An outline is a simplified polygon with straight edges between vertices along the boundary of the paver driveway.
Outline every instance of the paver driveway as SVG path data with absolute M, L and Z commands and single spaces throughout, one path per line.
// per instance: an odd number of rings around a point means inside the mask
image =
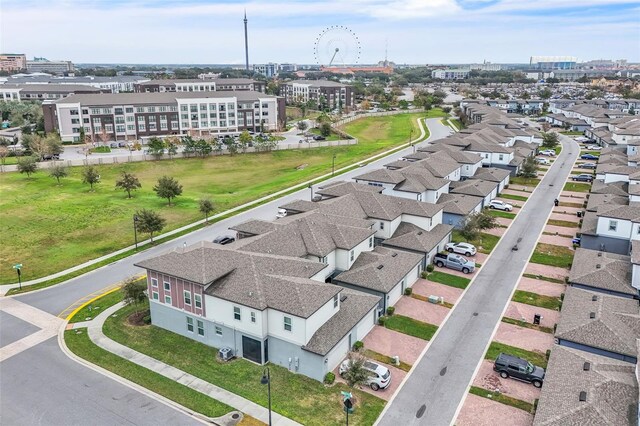
M 497 425 L 514 426 L 529 426 L 533 424 L 533 416 L 525 411 L 478 396 L 472 394 L 468 394 L 462 409 L 455 423 L 458 426 L 493 426 Z
M 566 286 L 563 284 L 550 282 L 526 277 L 522 277 L 518 285 L 518 290 L 521 290 L 548 296 L 556 297 L 560 297 L 561 294 L 564 293 Z
M 526 268 L 525 273 L 547 277 L 562 280 L 569 275 L 569 270 L 565 268 L 562 268 L 539 264 L 533 263 L 528 263 Z
M 559 321 L 560 312 L 553 310 L 543 308 L 522 303 L 511 301 L 508 306 L 505 315 L 506 317 L 518 320 L 524 319 L 525 322 L 532 324 L 534 315 L 539 314 L 542 316 L 540 326 L 551 328 Z
M 395 356 L 399 356 L 401 360 L 409 364 L 413 365 L 428 342 L 427 341 L 376 325 L 372 331 L 367 335 L 363 341 L 365 348 L 391 357 Z
M 493 361 L 484 360 L 481 365 L 472 385 L 493 391 L 498 391 L 510 397 L 531 403 L 534 403 L 535 399 L 540 398 L 541 389 L 537 388 L 531 384 L 508 378 L 503 380 L 498 373 L 493 370 Z
M 551 348 L 554 342 L 554 335 L 531 329 L 524 328 L 505 323 L 500 323 L 497 331 L 494 340 L 501 343 L 527 350 L 544 353 Z
M 395 306 L 395 313 L 401 315 L 409 317 L 420 321 L 439 326 L 445 318 L 451 310 L 439 304 L 435 304 L 406 296 L 402 296 Z
M 428 297 L 432 295 L 443 297 L 445 302 L 455 304 L 463 292 L 464 290 L 454 287 L 434 282 L 424 279 L 419 279 L 413 286 L 413 292 L 422 296 Z

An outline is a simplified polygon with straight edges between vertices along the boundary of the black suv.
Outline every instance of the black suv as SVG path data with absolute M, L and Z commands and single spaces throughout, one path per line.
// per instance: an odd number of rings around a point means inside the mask
M 524 359 L 516 357 L 511 355 L 500 353 L 496 359 L 494 365 L 494 371 L 498 372 L 502 378 L 509 378 L 509 377 L 531 383 L 538 388 L 542 386 L 545 374 L 545 370 L 543 368 L 535 366 Z

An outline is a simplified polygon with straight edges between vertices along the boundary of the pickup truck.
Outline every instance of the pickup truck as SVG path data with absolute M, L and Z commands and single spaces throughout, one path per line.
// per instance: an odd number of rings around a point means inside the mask
M 437 253 L 434 257 L 433 262 L 436 266 L 441 267 L 445 267 L 461 271 L 466 274 L 474 272 L 475 268 L 475 262 L 469 260 L 463 256 L 457 254 L 451 253 Z

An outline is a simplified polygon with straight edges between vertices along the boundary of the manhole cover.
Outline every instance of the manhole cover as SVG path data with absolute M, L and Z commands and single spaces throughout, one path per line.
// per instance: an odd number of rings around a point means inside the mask
M 231 418 L 234 419 L 234 420 L 239 418 L 241 416 L 237 413 L 235 413 L 231 415 Z
M 426 405 L 423 404 L 418 410 L 416 413 L 416 418 L 421 418 L 424 414 L 426 410 Z

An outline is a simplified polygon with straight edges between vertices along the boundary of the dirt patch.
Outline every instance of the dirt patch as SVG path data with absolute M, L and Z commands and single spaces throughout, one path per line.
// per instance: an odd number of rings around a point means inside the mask
M 150 310 L 142 310 L 142 311 L 131 313 L 127 318 L 127 324 L 133 326 L 145 326 L 149 325 L 145 320 L 150 314 Z

